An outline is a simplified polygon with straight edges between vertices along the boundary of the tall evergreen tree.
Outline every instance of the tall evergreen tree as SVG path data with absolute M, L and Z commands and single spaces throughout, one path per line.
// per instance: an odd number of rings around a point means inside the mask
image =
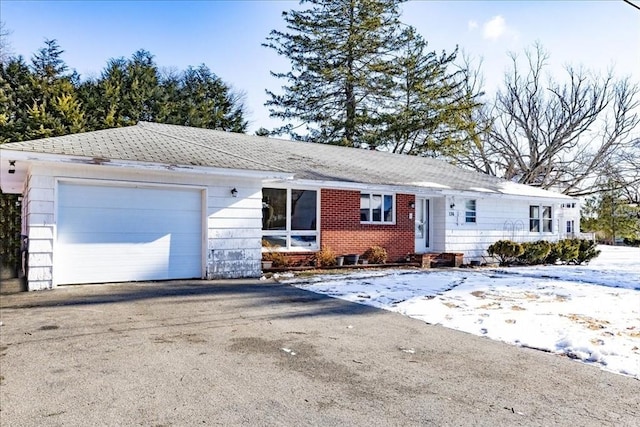
M 35 75 L 40 78 L 51 84 L 58 78 L 62 77 L 68 69 L 66 64 L 61 57 L 64 52 L 60 47 L 55 39 L 47 39 L 45 42 L 45 46 L 38 50 L 32 57 L 32 69 Z
M 283 14 L 289 32 L 272 30 L 265 45 L 291 60 L 290 72 L 272 73 L 275 77 L 286 80 L 282 95 L 267 91 L 270 98 L 266 104 L 270 109 L 270 115 L 289 122 L 275 133 L 287 133 L 297 139 L 359 147 L 374 139 L 378 129 L 371 124 L 380 119 L 380 105 L 390 96 L 393 85 L 394 54 L 401 46 L 399 12 L 400 0 L 309 0 L 302 3 L 310 3 L 311 8 L 301 11 L 292 10 Z M 305 132 L 298 131 L 302 126 Z
M 26 139 L 35 139 L 45 137 L 57 136 L 84 131 L 85 127 L 84 113 L 79 99 L 76 92 L 76 85 L 79 77 L 74 73 L 67 74 L 68 68 L 61 56 L 64 51 L 59 46 L 56 40 L 45 40 L 45 46 L 33 55 L 31 69 L 31 103 L 27 110 Z
M 101 129 L 126 126 L 134 123 L 128 118 L 131 114 L 124 111 L 129 107 L 125 104 L 124 100 L 127 95 L 126 79 L 127 73 L 127 61 L 123 58 L 109 60 L 100 77 L 96 81 L 86 82 L 83 86 L 84 105 L 93 106 L 92 111 L 91 124 L 94 129 Z
M 27 133 L 28 111 L 32 104 L 32 76 L 31 71 L 22 57 L 16 57 L 0 64 L 0 144 L 13 141 L 20 141 L 25 139 Z
M 412 27 L 400 23 L 399 0 L 307 0 L 312 5 L 308 10 L 284 12 L 288 32 L 272 31 L 265 45 L 291 60 L 291 72 L 271 74 L 286 81 L 282 95 L 267 91 L 271 117 L 283 119 L 287 123 L 273 133 L 287 133 L 297 139 L 367 148 L 376 148 L 407 154 L 451 157 L 463 149 L 476 132 L 471 113 L 477 106 L 476 96 L 465 83 L 466 71 L 453 67 L 458 52 L 437 54 L 427 50 L 427 43 Z
M 153 121 L 158 111 L 158 103 L 161 98 L 159 71 L 151 53 L 145 50 L 139 50 L 133 54 L 131 59 L 126 66 L 126 73 L 124 79 L 124 95 L 122 99 L 123 107 L 122 115 L 129 124 L 134 124 L 140 121 Z
M 165 109 L 165 117 L 159 117 L 162 122 L 237 132 L 246 132 L 247 123 L 243 115 L 243 105 L 241 101 L 241 94 L 236 93 L 207 67 L 203 64 L 196 68 L 190 67 L 179 77 L 170 77 L 163 84 L 163 91 L 167 96 L 163 102 Z
M 582 211 L 581 227 L 583 231 L 594 232 L 601 238 L 611 244 L 615 244 L 616 239 L 626 238 L 636 240 L 640 239 L 640 207 L 636 204 L 629 203 L 623 196 L 623 192 L 618 189 L 617 183 L 611 183 L 611 187 L 610 191 L 604 191 L 598 195 L 591 196 L 587 199 Z
M 81 89 L 85 104 L 91 108 L 90 127 L 98 129 L 133 125 L 139 121 L 150 121 L 199 127 L 221 129 L 236 132 L 245 132 L 247 127 L 241 95 L 235 92 L 206 66 L 202 65 L 196 68 L 190 67 L 184 72 L 161 73 L 150 52 L 139 50 L 129 60 L 122 58 L 110 60 L 98 80 L 82 83 Z
M 380 145 L 391 152 L 436 157 L 450 157 L 465 149 L 468 141 L 475 133 L 475 124 L 469 118 L 475 108 L 479 105 L 477 101 L 479 94 L 473 92 L 466 82 L 467 70 L 456 67 L 454 63 L 457 56 L 457 48 L 451 55 L 444 52 L 440 55 L 427 50 L 428 44 L 411 26 L 403 30 L 402 36 L 405 47 L 398 53 L 396 85 L 391 97 L 386 103 L 388 112 L 383 115 L 381 124 L 384 129 L 378 141 L 372 141 L 369 145 Z

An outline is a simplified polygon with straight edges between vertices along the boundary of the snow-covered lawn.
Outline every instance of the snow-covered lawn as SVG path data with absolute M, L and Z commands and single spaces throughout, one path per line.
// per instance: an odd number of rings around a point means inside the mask
M 360 271 L 344 274 L 331 274 L 292 278 L 283 281 L 304 289 L 342 299 L 394 311 L 423 321 L 514 344 L 565 355 L 613 372 L 640 378 L 640 248 L 601 246 L 602 254 L 586 266 L 549 266 L 487 269 L 417 270 L 394 270 Z

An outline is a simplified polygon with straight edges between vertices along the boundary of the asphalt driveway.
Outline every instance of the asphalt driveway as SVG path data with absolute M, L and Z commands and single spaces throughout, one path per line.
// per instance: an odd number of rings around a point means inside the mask
M 75 286 L 46 292 L 0 295 L 0 425 L 5 426 L 91 425 L 368 425 L 635 425 L 640 417 L 640 382 L 548 353 L 516 347 L 414 320 L 400 315 L 342 301 L 269 281 L 177 281 L 173 282 Z

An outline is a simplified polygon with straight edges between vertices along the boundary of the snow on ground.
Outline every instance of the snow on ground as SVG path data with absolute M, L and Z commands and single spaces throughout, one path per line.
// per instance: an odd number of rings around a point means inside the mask
M 329 274 L 283 280 L 292 285 L 315 292 L 400 313 L 427 322 L 513 344 L 561 354 L 588 363 L 597 365 L 606 370 L 640 379 L 640 248 L 601 246 L 602 254 L 586 266 L 544 266 L 490 269 L 398 270 L 356 271 L 344 274 Z

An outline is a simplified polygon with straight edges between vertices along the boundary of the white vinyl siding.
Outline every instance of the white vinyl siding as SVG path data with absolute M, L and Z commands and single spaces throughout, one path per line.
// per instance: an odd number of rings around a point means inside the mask
M 558 226 L 560 219 L 558 215 L 559 209 L 554 209 L 553 205 L 545 203 L 540 205 L 552 208 L 548 211 L 553 217 L 546 219 L 547 225 L 554 231 L 542 233 L 533 233 L 529 231 L 530 209 L 530 201 L 487 197 L 475 199 L 477 215 L 475 224 L 466 224 L 466 207 L 462 201 L 456 201 L 454 208 L 449 208 L 454 203 L 453 199 L 448 199 L 442 205 L 436 197 L 434 208 L 435 221 L 441 216 L 447 220 L 441 225 L 434 221 L 434 244 L 433 251 L 455 252 L 464 253 L 465 261 L 475 260 L 486 262 L 490 260 L 486 252 L 488 246 L 498 240 L 511 240 L 519 242 L 534 241 L 542 239 L 554 241 L 564 236 L 564 229 Z M 439 230 L 443 230 L 444 236 L 439 235 Z

